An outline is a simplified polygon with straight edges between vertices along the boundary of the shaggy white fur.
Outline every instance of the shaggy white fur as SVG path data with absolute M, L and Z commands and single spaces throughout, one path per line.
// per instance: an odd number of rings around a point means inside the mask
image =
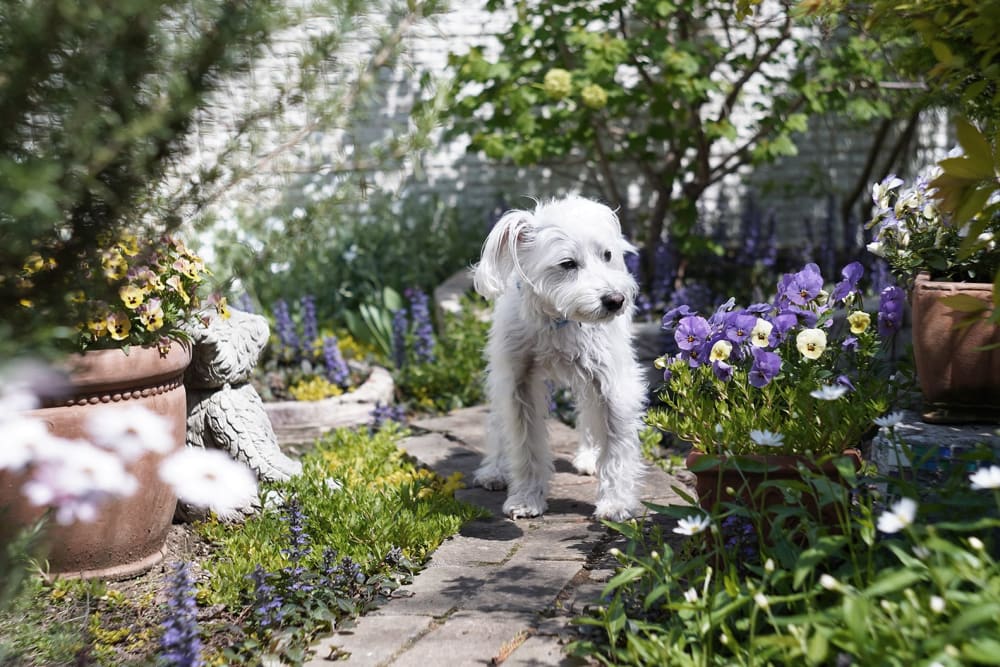
M 486 457 L 476 473 L 475 483 L 491 490 L 509 488 L 503 511 L 513 518 L 540 516 L 545 510 L 549 481 L 554 469 L 544 420 L 548 412 L 546 378 L 570 387 L 578 404 L 579 448 L 573 463 L 578 472 L 599 477 L 595 516 L 617 521 L 631 517 L 640 509 L 637 492 L 643 469 L 638 438 L 646 391 L 631 343 L 631 319 L 637 286 L 624 263 L 623 254 L 636 251 L 622 236 L 619 222 L 613 210 L 594 201 L 574 196 L 538 204 L 534 211 L 510 210 L 499 220 L 484 244 L 474 279 L 477 292 L 496 301 L 488 346 L 488 396 L 492 407 Z

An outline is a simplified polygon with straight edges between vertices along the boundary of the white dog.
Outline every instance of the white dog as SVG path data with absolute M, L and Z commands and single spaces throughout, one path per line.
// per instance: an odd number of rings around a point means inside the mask
M 475 483 L 488 489 L 509 488 L 503 511 L 512 518 L 540 516 L 546 509 L 547 486 L 554 469 L 544 420 L 548 412 L 546 378 L 571 387 L 578 406 L 579 448 L 573 463 L 579 473 L 598 475 L 598 492 L 595 516 L 621 522 L 639 511 L 637 490 L 643 470 L 638 437 L 645 397 L 642 375 L 631 345 L 631 316 L 638 287 L 624 264 L 623 253 L 636 251 L 622 236 L 618 218 L 609 207 L 577 196 L 538 204 L 534 211 L 509 210 L 497 223 L 484 244 L 481 260 L 475 269 L 474 284 L 479 294 L 496 301 L 488 348 L 488 397 L 492 408 L 486 455 L 475 476 Z

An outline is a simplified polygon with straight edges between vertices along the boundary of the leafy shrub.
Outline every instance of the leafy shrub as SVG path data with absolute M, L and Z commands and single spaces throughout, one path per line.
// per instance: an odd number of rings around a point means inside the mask
M 913 483 L 893 478 L 859 479 L 848 466 L 841 470 L 848 485 L 831 485 L 809 474 L 801 484 L 786 484 L 787 506 L 781 509 L 770 527 L 748 509 L 732 504 L 711 518 L 690 507 L 653 507 L 654 512 L 680 520 L 674 532 L 691 537 L 669 543 L 658 529 L 646 537 L 634 523 L 614 526 L 630 539 L 626 551 L 616 554 L 622 566 L 603 591 L 603 603 L 578 620 L 584 634 L 569 650 L 610 665 L 721 665 L 744 664 L 797 665 L 846 664 L 865 665 L 994 664 L 1000 648 L 1000 564 L 997 559 L 1000 497 L 968 490 L 964 465 L 954 468 L 939 497 L 925 497 L 918 503 L 895 494 L 918 495 Z M 837 518 L 830 524 L 816 523 L 801 506 L 805 494 L 814 497 Z M 979 481 L 1000 486 L 1000 468 L 993 466 Z M 904 445 L 902 449 L 917 468 L 924 462 Z M 879 496 L 880 486 L 894 495 Z
M 484 400 L 484 377 L 485 365 L 484 354 L 489 326 L 483 315 L 481 302 L 471 298 L 465 300 L 459 313 L 446 313 L 441 332 L 434 338 L 420 325 L 400 336 L 407 352 L 402 355 L 402 365 L 398 367 L 394 375 L 401 398 L 413 408 L 421 410 L 444 411 L 480 403 Z

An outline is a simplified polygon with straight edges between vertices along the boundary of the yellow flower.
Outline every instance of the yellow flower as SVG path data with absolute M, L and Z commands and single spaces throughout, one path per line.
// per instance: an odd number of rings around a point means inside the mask
M 867 312 L 861 311 L 853 311 L 847 318 L 847 320 L 850 325 L 850 330 L 852 334 L 862 334 L 869 326 L 871 321 L 871 317 Z
M 811 329 L 805 329 L 798 334 L 796 338 L 796 345 L 801 354 L 807 358 L 813 360 L 818 359 L 826 349 L 827 341 L 826 333 L 821 329 L 813 328 Z
M 121 238 L 117 244 L 118 249 L 127 256 L 132 257 L 136 256 L 139 252 L 138 240 L 136 236 L 131 234 L 125 233 Z
M 30 275 L 36 273 L 42 269 L 45 263 L 42 257 L 37 253 L 33 253 L 27 257 L 23 268 L 24 272 Z
M 571 94 L 572 90 L 572 80 L 571 75 L 567 70 L 559 68 L 554 68 L 546 72 L 543 83 L 543 87 L 547 95 L 554 100 L 560 100 Z
M 120 288 L 119 291 L 119 295 L 122 301 L 129 310 L 134 310 L 142 304 L 144 299 L 144 292 L 140 288 L 133 285 L 128 285 Z
M 190 303 L 190 298 L 184 289 L 180 276 L 174 275 L 169 278 L 166 282 L 167 286 L 171 287 L 176 292 L 180 295 L 185 305 Z
M 128 317 L 123 313 L 119 312 L 115 312 L 107 317 L 107 329 L 112 339 L 119 341 L 127 339 L 131 329 L 131 324 Z
M 126 260 L 116 248 L 103 253 L 102 258 L 102 265 L 105 277 L 112 281 L 120 280 L 126 276 L 128 269 L 128 265 Z
M 732 343 L 725 340 L 718 340 L 713 346 L 710 353 L 710 360 L 714 362 L 717 361 L 724 361 L 729 358 L 732 350 Z
M 148 331 L 152 332 L 158 330 L 163 327 L 164 321 L 164 313 L 162 309 L 158 304 L 154 307 L 150 307 L 147 303 L 147 307 L 142 310 L 139 314 L 140 320 Z
M 109 313 L 106 307 L 102 304 L 96 304 L 86 322 L 86 327 L 92 335 L 99 338 L 108 332 L 108 321 Z
M 79 304 L 86 302 L 86 293 L 82 290 L 74 290 L 68 294 L 68 299 L 70 303 Z
M 220 297 L 216 305 L 216 309 L 218 313 L 223 320 L 228 320 L 231 316 L 231 312 L 228 306 L 226 297 Z
M 591 84 L 584 87 L 581 92 L 581 97 L 584 105 L 592 109 L 600 109 L 606 106 L 608 99 L 606 91 L 600 86 L 596 84 Z

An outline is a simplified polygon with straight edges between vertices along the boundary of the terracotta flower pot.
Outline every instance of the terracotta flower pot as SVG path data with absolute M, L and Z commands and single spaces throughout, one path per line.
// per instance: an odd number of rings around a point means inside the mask
M 176 501 L 172 489 L 158 478 L 157 466 L 163 455 L 150 453 L 129 464 L 127 469 L 138 481 L 137 491 L 133 495 L 102 504 L 96 521 L 62 526 L 53 521 L 45 524 L 44 545 L 50 573 L 65 576 L 123 578 L 137 574 L 151 567 L 162 559 L 162 549 L 173 517 Z M 46 406 L 27 414 L 43 420 L 51 433 L 66 438 L 85 438 L 85 421 L 95 407 L 117 404 L 137 404 L 169 419 L 176 448 L 184 447 L 186 428 L 186 401 L 182 375 L 191 358 L 189 346 L 174 342 L 165 356 L 156 348 L 131 347 L 127 355 L 121 350 L 100 350 L 72 356 L 67 361 L 74 394 L 58 404 Z M 0 543 L 7 541 L 20 529 L 39 520 L 47 510 L 28 503 L 19 492 L 27 476 L 0 473 L 0 511 L 6 511 L 0 529 Z
M 842 482 L 841 474 L 833 461 L 827 461 L 820 465 L 805 456 L 795 455 L 749 455 L 730 457 L 709 454 L 691 450 L 686 459 L 686 465 L 696 476 L 696 490 L 701 508 L 713 513 L 724 502 L 738 502 L 759 512 L 766 517 L 778 507 L 786 505 L 784 494 L 779 484 L 765 484 L 765 482 L 797 481 L 802 483 L 803 477 L 798 465 L 803 464 L 811 471 L 838 483 Z M 832 508 L 819 509 L 813 495 L 803 494 L 803 507 L 816 518 L 835 520 L 837 516 L 828 516 Z M 857 471 L 860 467 L 862 460 L 860 452 L 854 448 L 843 451 L 843 457 L 848 459 Z
M 1000 348 L 980 350 L 982 346 L 1000 344 L 1000 328 L 984 320 L 963 328 L 955 328 L 968 314 L 954 309 L 941 302 L 941 298 L 958 294 L 972 296 L 990 306 L 992 302 L 992 285 L 988 283 L 933 282 L 925 272 L 916 278 L 911 298 L 914 358 L 924 404 L 922 412 L 923 420 L 930 423 L 1000 423 Z

